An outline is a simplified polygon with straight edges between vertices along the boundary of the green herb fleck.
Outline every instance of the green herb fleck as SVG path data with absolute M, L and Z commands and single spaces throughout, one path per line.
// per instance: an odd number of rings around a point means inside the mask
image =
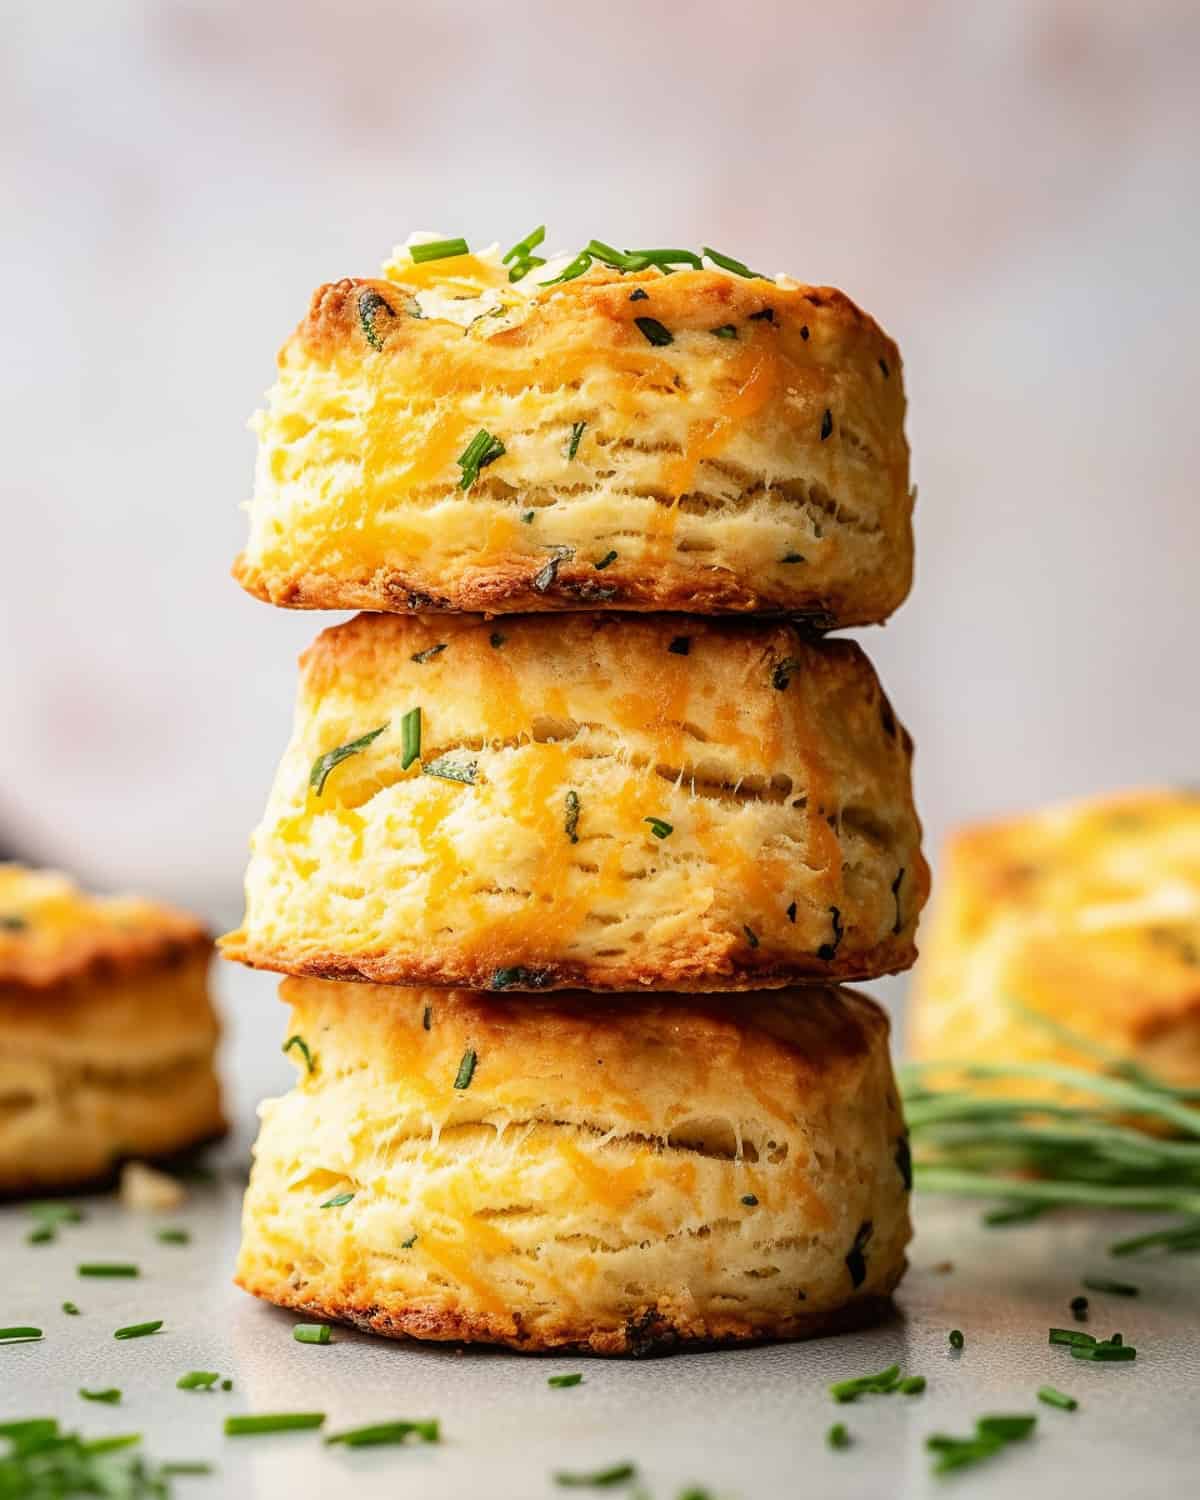
M 838 1404 L 846 1404 L 857 1401 L 860 1396 L 866 1394 L 889 1394 L 898 1388 L 901 1378 L 900 1365 L 894 1364 L 878 1372 L 837 1382 L 830 1386 L 830 1393 Z
M 493 972 L 488 987 L 493 990 L 516 989 L 542 989 L 549 983 L 550 975 L 547 971 L 534 970 L 519 966 L 511 966 L 497 969 Z
M 356 1195 L 356 1191 L 343 1191 L 332 1196 L 320 1205 L 321 1209 L 340 1208 L 350 1203 Z
M 76 1316 L 80 1316 L 80 1309 L 73 1301 L 64 1301 L 61 1308 L 62 1312 L 67 1315 Z
M 674 343 L 674 337 L 666 327 L 658 320 L 647 316 L 643 316 L 633 319 L 636 325 L 650 344 L 660 348 Z
M 298 1034 L 294 1034 L 284 1043 L 281 1050 L 285 1054 L 294 1047 L 301 1053 L 304 1060 L 307 1072 L 311 1075 L 315 1070 L 315 1062 L 304 1038 Z
M 453 1087 L 457 1090 L 467 1090 L 470 1086 L 476 1069 L 477 1059 L 477 1054 L 474 1049 L 468 1048 L 463 1055 L 455 1078 Z
M 758 1206 L 759 1201 L 756 1195 L 752 1194 L 747 1194 L 742 1196 L 740 1200 L 743 1205 L 749 1207 L 753 1207 Z
M 1077 1409 L 1079 1404 L 1077 1399 L 1058 1390 L 1052 1386 L 1044 1385 L 1037 1390 L 1037 1398 L 1045 1404 L 1067 1411 L 1073 1411 Z
M 600 571 L 604 570 L 610 566 L 612 562 L 616 561 L 618 557 L 618 553 L 614 550 L 610 550 L 603 558 L 594 564 L 595 571 Z
M 468 244 L 465 238 L 457 237 L 409 246 L 410 258 L 415 265 L 440 259 L 469 254 Z
M 827 1444 L 831 1449 L 840 1451 L 849 1448 L 852 1440 L 845 1424 L 840 1422 L 832 1425 L 828 1430 L 826 1437 Z
M 783 691 L 788 688 L 793 674 L 800 668 L 801 662 L 795 658 L 788 658 L 776 664 L 772 671 L 771 677 L 772 685 L 777 691 Z
M 566 454 L 568 461 L 575 460 L 582 436 L 587 425 L 587 421 L 578 421 L 572 425 L 571 436 L 567 447 Z
M 78 1395 L 83 1399 L 90 1401 L 113 1405 L 120 1404 L 122 1393 L 119 1388 L 107 1388 L 92 1390 L 85 1388 L 79 1388 Z
M 710 247 L 705 246 L 702 253 L 718 267 L 744 278 L 755 279 L 769 279 L 749 269 L 745 263 L 732 257 L 721 254 Z
M 503 456 L 506 451 L 504 444 L 484 429 L 480 429 L 459 457 L 457 463 L 461 470 L 460 488 L 465 491 L 470 489 L 478 478 L 481 470 Z
M 17 932 L 26 930 L 29 924 L 26 918 L 17 914 L 0 914 L 0 931 Z
M 38 1327 L 17 1325 L 4 1328 L 0 1328 L 0 1342 L 19 1342 L 40 1340 L 43 1336 L 43 1331 Z
M 650 825 L 653 836 L 660 840 L 664 840 L 673 833 L 674 829 L 673 825 L 663 819 L 653 816 L 646 816 L 642 821 Z
M 793 900 L 786 909 L 786 914 L 790 923 L 795 924 L 798 910 L 796 901 Z
M 583 1375 L 579 1373 L 554 1375 L 548 1378 L 547 1383 L 551 1388 L 568 1388 L 577 1386 L 583 1382 Z
M 339 746 L 317 757 L 312 766 L 309 777 L 309 785 L 317 797 L 322 796 L 326 782 L 333 769 L 345 760 L 365 750 L 390 726 L 386 723 L 352 741 Z
M 436 1443 L 440 1441 L 440 1428 L 438 1420 L 425 1420 L 409 1421 L 401 1420 L 359 1427 L 327 1436 L 325 1444 L 341 1444 L 351 1447 L 373 1446 L 403 1443 L 412 1436 L 424 1443 Z
M 331 1342 L 331 1330 L 328 1324 L 309 1324 L 301 1323 L 293 1326 L 292 1332 L 293 1340 L 304 1344 L 327 1345 Z
M 1009 1443 L 1028 1439 L 1035 1429 L 1037 1418 L 1033 1416 L 990 1416 L 977 1419 L 975 1436 L 968 1438 L 959 1438 L 935 1433 L 926 1440 L 926 1448 L 938 1455 L 934 1467 L 934 1473 L 941 1474 L 972 1466 L 997 1454 Z
M 633 1463 L 623 1462 L 604 1469 L 587 1472 L 558 1471 L 553 1476 L 555 1484 L 561 1487 L 582 1488 L 606 1488 L 625 1483 L 636 1476 L 636 1468 Z
M 1070 1352 L 1073 1358 L 1094 1362 L 1129 1362 L 1136 1359 L 1136 1349 L 1132 1346 L 1124 1344 L 1117 1334 L 1112 1339 L 1087 1345 L 1071 1345 Z
M 1048 1344 L 1053 1345 L 1080 1346 L 1088 1346 L 1095 1345 L 1097 1341 L 1093 1335 L 1077 1330 L 1051 1327 L 1049 1331 Z
M 37 1245 L 51 1243 L 57 1239 L 57 1228 L 53 1223 L 47 1222 L 38 1225 L 30 1231 L 26 1238 L 28 1244 Z
M 431 1030 L 432 1020 L 432 1006 L 428 1004 L 424 1006 L 422 1018 L 422 1027 L 427 1032 Z
M 630 295 L 629 300 L 631 302 L 643 300 L 648 300 L 648 293 L 643 287 L 637 287 Z
M 751 949 L 757 949 L 759 946 L 759 939 L 756 933 L 747 925 L 743 924 L 743 932 Z
M 423 664 L 447 649 L 447 642 L 441 642 L 416 653 L 411 656 L 413 663 Z
M 794 551 L 789 551 L 784 554 L 780 560 L 782 564 L 797 564 L 806 562 L 806 558 L 804 555 Z
M 573 844 L 578 843 L 578 825 L 581 807 L 579 795 L 574 789 L 568 789 L 565 798 L 565 809 L 564 830 L 569 841 Z
M 169 1226 L 161 1228 L 156 1231 L 156 1238 L 159 1243 L 176 1246 L 189 1244 L 191 1240 L 190 1232 L 182 1227 Z
M 293 1412 L 272 1414 L 231 1416 L 226 1418 L 224 1424 L 225 1436 L 255 1435 L 289 1431 L 315 1429 L 321 1427 L 325 1420 L 325 1414 L 313 1412 Z
M 477 761 L 456 762 L 447 755 L 421 766 L 423 774 L 437 778 L 469 785 L 474 785 L 476 781 Z
M 380 293 L 373 289 L 366 289 L 359 295 L 357 306 L 360 328 L 368 344 L 377 351 L 383 351 L 384 341 L 378 332 L 377 319 L 380 312 L 385 312 L 391 317 L 396 317 L 395 310 Z
M 418 1234 L 414 1233 L 400 1243 L 400 1249 L 411 1249 L 418 1242 Z
M 489 643 L 493 649 L 499 649 L 505 642 L 506 638 L 500 631 L 493 631 L 489 638 Z
M 114 1331 L 114 1338 L 118 1340 L 128 1340 L 152 1335 L 162 1329 L 164 1320 L 158 1319 L 122 1327 Z
M 520 519 L 523 524 L 532 524 L 536 517 L 536 511 L 532 509 L 525 512 L 521 515 Z
M 131 1263 L 103 1262 L 93 1262 L 77 1265 L 77 1274 L 82 1277 L 98 1278 L 103 1277 L 132 1278 L 141 1275 L 138 1266 Z
M 757 312 L 749 315 L 751 321 L 762 321 L 773 324 L 775 321 L 775 309 L 769 306 L 761 309 Z M 802 337 L 806 337 L 806 330 L 802 328 Z
M 896 1388 L 902 1395 L 914 1395 L 922 1393 L 926 1388 L 927 1382 L 924 1376 L 917 1375 L 904 1378 L 898 1384 Z
M 575 279 L 583 274 L 591 267 L 592 257 L 585 251 L 576 256 L 558 275 L 541 283 L 545 287 L 556 285 Z
M 220 1380 L 219 1372 L 192 1370 L 179 1377 L 176 1383 L 176 1388 L 182 1390 L 197 1390 L 210 1391 L 217 1385 Z
M 735 325 L 731 324 L 726 324 L 714 328 L 710 330 L 713 335 L 719 338 L 728 340 L 737 338 L 737 330 Z
M 405 712 L 401 721 L 401 770 L 407 770 L 421 755 L 422 710 L 419 705 Z

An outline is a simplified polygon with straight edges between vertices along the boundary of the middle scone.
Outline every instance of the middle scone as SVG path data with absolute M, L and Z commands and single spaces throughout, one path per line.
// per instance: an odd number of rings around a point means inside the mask
M 295 729 L 253 844 L 243 928 L 223 940 L 226 955 L 258 967 L 317 977 L 499 989 L 740 989 L 877 975 L 908 968 L 929 879 L 911 794 L 911 739 L 898 723 L 867 658 L 853 642 L 809 638 L 781 622 L 579 614 L 506 618 L 363 616 L 324 632 L 304 656 Z

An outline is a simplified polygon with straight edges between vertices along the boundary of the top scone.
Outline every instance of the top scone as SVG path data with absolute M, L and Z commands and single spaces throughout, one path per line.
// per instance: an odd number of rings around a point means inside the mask
M 681 610 L 696 613 L 775 611 L 803 615 L 822 629 L 882 621 L 905 599 L 912 576 L 911 506 L 900 353 L 878 326 L 839 291 L 682 262 L 685 252 L 667 252 L 683 270 L 615 251 L 540 266 L 527 248 L 510 255 L 517 281 L 496 250 L 473 255 L 417 244 L 396 253 L 380 280 L 347 279 L 322 287 L 279 357 L 279 378 L 256 422 L 260 446 L 248 541 L 234 574 L 256 596 L 289 607 L 405 611 Z

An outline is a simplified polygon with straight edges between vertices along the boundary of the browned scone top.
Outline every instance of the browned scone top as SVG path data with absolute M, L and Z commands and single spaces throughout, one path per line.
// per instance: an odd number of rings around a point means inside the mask
M 824 627 L 884 620 L 907 595 L 912 575 L 911 493 L 900 353 L 876 323 L 837 290 L 703 270 L 621 272 L 601 267 L 559 286 L 510 285 L 506 269 L 471 255 L 419 265 L 392 262 L 384 279 L 345 279 L 318 289 L 308 314 L 280 354 L 278 380 L 256 422 L 260 446 L 248 541 L 234 572 L 252 594 L 289 607 L 504 612 L 593 609 L 802 613 Z M 476 471 L 458 462 L 480 432 L 502 447 Z
M 206 985 L 212 943 L 200 924 L 182 912 L 137 898 L 98 898 L 83 893 L 61 874 L 0 865 L 0 1196 L 105 1182 L 122 1157 L 166 1158 L 223 1133 L 225 1125 L 213 1062 L 219 1030 Z
M 499 621 L 366 615 L 325 632 L 304 657 L 294 733 L 253 845 L 243 928 L 223 940 L 225 954 L 256 966 L 329 978 L 479 987 L 726 990 L 875 975 L 908 967 L 929 882 L 911 795 L 911 746 L 862 651 L 849 641 L 812 639 L 781 623 L 656 615 L 520 616 Z M 419 755 L 410 738 L 419 718 Z
M 289 1095 L 266 1104 L 246 1203 L 237 1278 L 242 1287 L 277 1304 L 395 1336 L 502 1343 L 521 1350 L 581 1349 L 591 1353 L 639 1355 L 698 1344 L 809 1336 L 877 1318 L 904 1270 L 909 1229 L 907 1141 L 888 1056 L 886 1016 L 865 997 L 820 986 L 747 995 L 497 995 L 286 980 L 297 1081 Z

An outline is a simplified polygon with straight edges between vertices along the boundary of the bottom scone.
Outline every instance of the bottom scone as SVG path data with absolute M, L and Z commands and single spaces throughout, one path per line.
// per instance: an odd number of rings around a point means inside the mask
M 281 994 L 294 1007 L 287 1049 L 299 1066 L 297 1085 L 286 1097 L 265 1103 L 245 1210 L 237 1282 L 267 1301 L 391 1336 L 497 1343 L 528 1351 L 576 1348 L 600 1354 L 648 1354 L 691 1344 L 801 1337 L 862 1324 L 883 1311 L 907 1264 L 909 1163 L 903 1119 L 888 1057 L 888 1023 L 881 1009 L 857 993 L 820 987 L 725 996 L 514 995 L 287 980 Z
M 225 1125 L 213 1062 L 219 1028 L 206 989 L 212 942 L 199 924 L 181 912 L 134 898 L 99 899 L 85 895 L 61 875 L 0 864 L 0 1196 L 103 1184 L 123 1158 L 168 1158 L 223 1133 Z

